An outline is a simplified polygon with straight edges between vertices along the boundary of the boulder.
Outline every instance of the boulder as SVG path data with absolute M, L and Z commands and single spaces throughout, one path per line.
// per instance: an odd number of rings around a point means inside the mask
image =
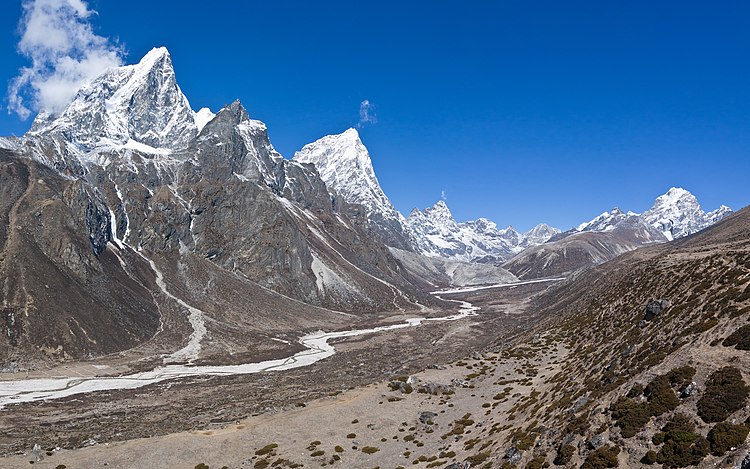
M 595 435 L 595 436 L 588 440 L 587 445 L 589 449 L 594 450 L 595 450 L 601 447 L 605 444 L 605 440 L 603 436 L 601 435 Z
M 670 306 L 670 302 L 665 299 L 658 299 L 649 301 L 645 308 L 644 321 L 651 321 L 662 312 Z
M 517 447 L 513 446 L 506 450 L 504 457 L 507 460 L 509 464 L 517 464 L 520 460 L 522 456 L 522 453 Z
M 434 412 L 428 411 L 424 411 L 420 413 L 419 419 L 420 423 L 425 424 L 432 424 L 434 419 L 438 414 Z
M 698 390 L 696 382 L 692 382 L 689 384 L 681 391 L 680 396 L 682 398 L 687 398 L 693 396 L 697 391 Z

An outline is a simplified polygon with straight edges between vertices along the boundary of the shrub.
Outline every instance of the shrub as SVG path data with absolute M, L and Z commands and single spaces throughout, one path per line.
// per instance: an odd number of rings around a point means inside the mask
M 717 456 L 721 456 L 732 448 L 741 445 L 745 441 L 750 430 L 749 426 L 743 425 L 736 425 L 725 423 L 718 423 L 708 432 L 708 440 L 710 444 L 711 452 Z
M 617 446 L 604 446 L 591 453 L 586 459 L 581 467 L 581 469 L 613 468 L 618 466 L 618 461 L 617 457 L 620 452 L 620 448 Z
M 678 431 L 695 432 L 695 425 L 692 419 L 687 415 L 680 413 L 675 413 L 671 418 L 664 426 L 662 429 L 662 432 L 669 433 L 669 432 Z
M 326 453 L 322 450 L 317 450 L 310 454 L 311 457 L 317 457 L 322 456 Z
M 361 449 L 361 451 L 364 453 L 369 454 L 373 454 L 379 451 L 379 448 L 370 446 L 366 446 Z
M 195 466 L 195 469 L 209 469 L 209 466 L 203 463 L 200 463 Z
M 612 416 L 616 421 L 616 425 L 621 428 L 621 434 L 623 438 L 631 438 L 648 422 L 651 416 L 648 403 L 637 403 L 627 398 L 621 397 L 611 406 Z
M 344 448 L 339 445 L 336 445 L 334 448 L 334 450 L 338 453 L 340 453 L 344 452 Z
M 546 458 L 543 456 L 536 456 L 526 465 L 526 469 L 542 469 L 548 467 L 550 465 L 546 462 Z
M 679 432 L 679 439 L 671 439 L 667 441 L 656 456 L 656 462 L 666 467 L 684 467 L 697 465 L 702 461 L 709 452 L 709 445 L 706 439 L 701 436 L 686 432 Z
M 649 412 L 651 416 L 657 416 L 677 408 L 680 404 L 679 400 L 672 389 L 670 382 L 667 376 L 658 376 L 648 384 L 644 390 L 644 395 L 647 396 L 649 403 Z
M 674 368 L 668 373 L 667 373 L 666 377 L 672 387 L 674 387 L 681 391 L 691 383 L 694 376 L 696 372 L 695 368 L 688 366 L 684 366 L 682 367 Z
M 680 401 L 675 394 L 672 388 L 672 383 L 682 385 L 685 381 L 691 379 L 696 371 L 690 367 L 683 367 L 674 369 L 665 375 L 657 376 L 642 391 L 647 397 L 648 403 L 636 402 L 625 397 L 620 397 L 611 407 L 612 416 L 616 421 L 616 425 L 621 428 L 621 434 L 623 438 L 630 438 L 639 432 L 652 416 L 658 416 L 675 409 L 680 405 Z M 637 391 L 641 389 L 639 385 L 635 385 L 627 396 L 638 397 Z
M 566 465 L 572 458 L 575 452 L 575 447 L 569 444 L 565 444 L 567 445 L 563 445 L 558 449 L 557 454 L 553 462 L 556 465 Z
M 656 464 L 658 456 L 656 452 L 652 450 L 649 450 L 644 456 L 641 460 L 641 463 L 648 465 Z
M 490 452 L 480 452 L 480 453 L 470 456 L 465 459 L 465 462 L 469 462 L 471 468 L 472 467 L 477 466 L 488 459 L 490 456 Z
M 721 344 L 728 347 L 736 345 L 736 350 L 750 350 L 750 325 L 745 325 L 740 328 L 734 332 L 723 341 Z
M 706 423 L 719 422 L 723 421 L 734 412 L 744 407 L 746 401 L 748 396 L 748 388 L 745 383 L 739 370 L 733 367 L 724 367 L 712 374 L 706 384 L 706 388 L 704 393 L 697 403 L 697 408 L 698 414 Z
M 276 444 L 270 444 L 256 451 L 255 454 L 259 456 L 265 455 L 271 452 L 276 448 L 279 446 Z
M 652 440 L 653 444 L 664 444 L 658 453 L 651 451 L 647 453 L 641 461 L 645 464 L 659 463 L 666 467 L 684 467 L 699 464 L 708 453 L 709 445 L 705 438 L 695 433 L 695 423 L 686 415 L 677 413 L 673 416 L 669 422 L 662 427 L 662 432 L 655 435 Z

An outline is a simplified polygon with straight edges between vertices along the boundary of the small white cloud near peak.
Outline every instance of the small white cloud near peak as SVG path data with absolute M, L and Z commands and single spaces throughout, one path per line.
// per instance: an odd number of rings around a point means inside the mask
M 361 128 L 367 124 L 375 124 L 378 122 L 377 117 L 375 110 L 375 105 L 366 99 L 360 103 L 359 110 L 359 121 L 356 128 Z
M 17 46 L 19 53 L 29 59 L 30 65 L 20 69 L 18 75 L 10 82 L 8 90 L 8 110 L 24 119 L 37 111 L 47 111 L 53 114 L 61 112 L 84 83 L 98 76 L 108 68 L 122 65 L 123 49 L 109 39 L 95 34 L 89 20 L 96 12 L 90 9 L 84 0 L 23 0 L 20 27 L 21 37 Z

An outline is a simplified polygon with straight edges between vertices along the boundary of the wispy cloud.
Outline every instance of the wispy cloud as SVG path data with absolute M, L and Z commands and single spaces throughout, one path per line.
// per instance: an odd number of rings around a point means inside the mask
M 360 119 L 356 127 L 361 128 L 367 124 L 377 124 L 377 116 L 375 112 L 375 105 L 366 99 L 360 103 L 359 112 Z
M 444 190 L 442 190 L 441 193 L 441 200 L 446 201 L 447 201 L 446 191 Z
M 109 67 L 122 65 L 123 49 L 109 39 L 94 33 L 90 20 L 96 13 L 82 0 L 24 0 L 22 4 L 23 12 L 20 24 L 21 37 L 18 46 L 19 53 L 29 59 L 31 64 L 20 69 L 18 75 L 10 82 L 8 90 L 8 112 L 17 114 L 25 120 L 32 112 L 43 111 L 58 113 L 70 102 L 78 89 L 87 81 L 97 76 Z

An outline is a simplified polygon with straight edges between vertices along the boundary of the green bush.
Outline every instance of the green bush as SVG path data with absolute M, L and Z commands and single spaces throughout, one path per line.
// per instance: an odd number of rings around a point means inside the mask
M 636 435 L 649 420 L 651 416 L 648 403 L 637 403 L 621 396 L 611 407 L 612 416 L 616 421 L 616 425 L 621 428 L 621 434 L 623 438 L 630 438 Z
M 721 422 L 725 420 L 734 412 L 744 407 L 748 396 L 748 388 L 743 379 L 741 373 L 737 368 L 731 367 L 724 367 L 712 374 L 706 384 L 706 388 L 701 398 L 697 403 L 697 408 L 698 414 L 706 423 Z
M 675 413 L 671 418 L 664 426 L 662 429 L 662 432 L 669 433 L 669 432 L 678 431 L 695 432 L 695 424 L 692 419 L 692 418 L 687 415 L 680 413 Z
M 656 462 L 666 467 L 674 467 L 672 468 L 693 466 L 698 464 L 709 454 L 709 445 L 706 439 L 701 436 L 691 433 L 685 432 L 681 432 L 678 439 L 669 439 L 656 456 Z
M 370 446 L 366 446 L 361 449 L 361 451 L 364 453 L 369 454 L 373 454 L 379 451 L 379 448 Z
M 644 395 L 647 396 L 649 404 L 649 412 L 651 416 L 657 416 L 675 409 L 680 405 L 680 401 L 675 394 L 671 386 L 668 376 L 658 376 L 648 384 L 644 390 Z
M 575 447 L 569 444 L 561 446 L 558 450 L 555 458 L 553 461 L 554 464 L 560 466 L 565 465 L 570 462 L 575 452 Z
M 744 443 L 750 430 L 749 426 L 743 425 L 735 425 L 727 423 L 718 423 L 708 432 L 708 440 L 710 444 L 711 452 L 717 456 L 721 456 L 732 448 L 740 445 Z
M 586 459 L 580 469 L 589 469 L 612 468 L 619 466 L 617 457 L 620 452 L 620 448 L 617 446 L 604 446 L 591 453 Z
M 466 462 L 469 462 L 471 467 L 477 466 L 488 459 L 490 457 L 490 453 L 488 452 L 480 452 L 480 453 L 470 456 L 465 459 Z
M 546 458 L 543 456 L 536 456 L 526 465 L 526 469 L 541 469 L 549 467 L 549 465 L 546 461 Z
M 642 389 L 642 393 L 647 397 L 647 402 L 636 402 L 626 397 L 620 397 L 610 408 L 612 418 L 616 420 L 616 425 L 621 428 L 621 434 L 623 438 L 631 438 L 639 432 L 652 416 L 658 416 L 677 408 L 681 403 L 672 389 L 673 385 L 683 385 L 687 380 L 688 384 L 696 371 L 690 367 L 673 368 L 667 375 L 656 376 L 645 388 L 635 384 L 627 395 L 634 398 L 639 396 L 638 391 Z
M 278 445 L 276 444 L 269 444 L 255 452 L 256 455 L 261 456 L 271 453 L 274 449 L 278 447 Z
M 709 452 L 709 445 L 706 439 L 695 433 L 695 425 L 690 417 L 678 413 L 673 416 L 668 423 L 663 426 L 661 433 L 657 433 L 652 439 L 653 443 L 658 445 L 664 443 L 659 452 L 649 451 L 640 462 L 646 464 L 660 463 L 665 467 L 683 467 L 695 465 L 701 462 Z
M 641 460 L 641 463 L 648 465 L 656 464 L 658 457 L 657 453 L 653 450 L 649 450 L 644 456 Z
M 736 350 L 750 350 L 750 325 L 745 325 L 740 328 L 734 332 L 723 341 L 721 344 L 728 347 L 736 345 Z
M 688 366 L 685 366 L 676 368 L 667 373 L 666 377 L 672 387 L 676 388 L 681 391 L 691 383 L 694 376 L 696 372 L 695 368 Z

